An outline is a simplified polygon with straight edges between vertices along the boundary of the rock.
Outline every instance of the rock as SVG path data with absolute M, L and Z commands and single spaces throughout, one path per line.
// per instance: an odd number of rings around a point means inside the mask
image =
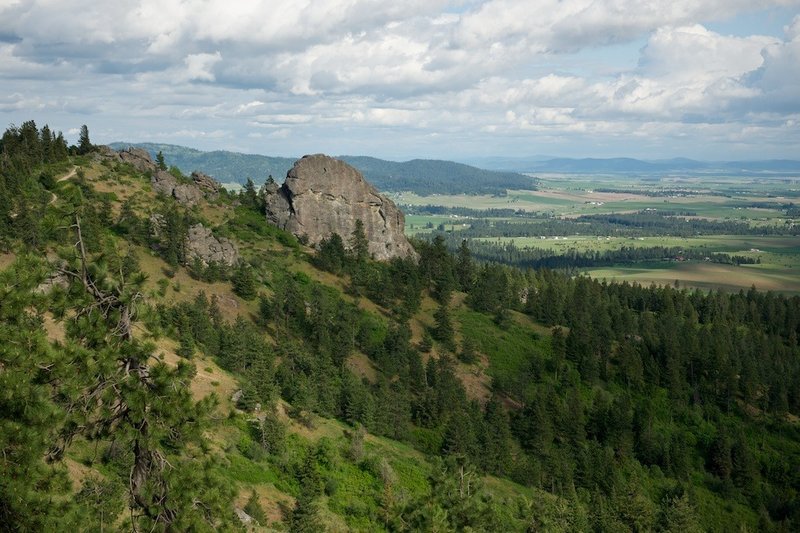
M 165 171 L 158 170 L 151 176 L 151 186 L 155 192 L 168 196 L 172 196 L 174 190 L 178 183 L 176 178 L 171 174 Z
M 47 294 L 56 287 L 59 287 L 64 290 L 67 290 L 69 286 L 69 279 L 67 275 L 59 271 L 51 272 L 46 279 L 34 289 L 33 293 L 40 294 Z
M 393 202 L 379 193 L 356 169 L 344 162 L 321 154 L 305 156 L 293 164 L 283 185 L 279 187 L 274 182 L 265 184 L 264 191 L 267 219 L 272 223 L 298 237 L 306 236 L 310 245 L 315 245 L 335 232 L 347 241 L 354 229 L 357 219 L 362 221 L 369 246 L 369 252 L 375 259 L 384 261 L 396 257 L 417 256 L 404 234 L 404 215 Z
M 231 401 L 235 404 L 240 400 L 243 394 L 243 390 L 242 389 L 238 389 L 233 393 L 231 397 Z
M 216 197 L 221 189 L 221 185 L 216 180 L 204 173 L 199 171 L 193 171 L 190 177 L 196 186 L 210 197 Z
M 156 170 L 151 178 L 151 185 L 154 191 L 161 194 L 172 197 L 181 204 L 190 207 L 198 203 L 204 196 L 202 191 L 196 184 L 182 184 L 170 173 L 160 170 Z
M 95 151 L 91 153 L 92 159 L 96 161 L 103 161 L 108 160 L 114 162 L 122 162 L 122 158 L 120 157 L 119 153 L 108 146 L 104 145 L 97 146 Z
M 190 207 L 198 203 L 204 196 L 202 191 L 194 185 L 188 184 L 180 184 L 175 187 L 171 195 L 181 204 Z
M 149 230 L 150 236 L 157 240 L 161 239 L 166 222 L 164 216 L 159 213 L 152 213 L 149 218 Z
M 234 243 L 228 239 L 215 237 L 210 229 L 205 227 L 201 224 L 195 224 L 188 229 L 186 245 L 186 257 L 189 262 L 199 259 L 204 266 L 214 262 L 229 266 L 233 266 L 239 261 L 240 257 L 238 250 Z
M 123 162 L 127 162 L 133 165 L 140 172 L 152 171 L 153 172 L 157 170 L 157 166 L 147 151 L 140 148 L 130 147 L 117 153 Z
M 255 523 L 255 520 L 248 514 L 243 510 L 239 508 L 235 508 L 235 513 L 242 524 L 249 525 Z

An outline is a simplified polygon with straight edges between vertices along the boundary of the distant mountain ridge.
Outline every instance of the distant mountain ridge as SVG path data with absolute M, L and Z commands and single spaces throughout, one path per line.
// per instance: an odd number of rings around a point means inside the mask
M 470 159 L 469 163 L 492 169 L 521 172 L 539 172 L 593 174 L 617 173 L 654 174 L 725 175 L 766 176 L 777 174 L 794 176 L 800 174 L 800 161 L 783 159 L 752 161 L 702 161 L 685 158 L 677 158 L 657 160 L 643 160 L 632 158 L 547 158 L 539 156 L 528 158 L 511 158 L 495 157 Z
M 368 181 L 381 191 L 411 191 L 422 195 L 437 194 L 505 194 L 507 189 L 536 189 L 536 179 L 514 172 L 486 170 L 450 161 L 417 159 L 405 162 L 394 162 L 366 156 L 337 156 L 361 172 Z M 263 183 L 269 175 L 281 183 L 297 158 L 275 157 L 226 151 L 216 151 L 208 152 L 171 144 L 114 142 L 110 146 L 117 150 L 132 146 L 143 148 L 153 155 L 161 151 L 168 165 L 177 167 L 187 174 L 195 170 L 201 170 L 223 183 L 237 183 L 244 184 L 249 176 L 257 184 Z
M 116 142 L 108 146 L 117 150 L 132 146 L 147 150 L 154 157 L 161 150 L 168 165 L 177 167 L 186 174 L 196 170 L 200 170 L 210 175 L 220 182 L 225 183 L 237 183 L 244 184 L 249 176 L 258 184 L 265 182 L 268 175 L 272 175 L 277 181 L 282 181 L 289 169 L 297 158 L 281 157 L 274 157 L 227 151 L 203 151 L 178 145 L 155 143 L 138 143 Z

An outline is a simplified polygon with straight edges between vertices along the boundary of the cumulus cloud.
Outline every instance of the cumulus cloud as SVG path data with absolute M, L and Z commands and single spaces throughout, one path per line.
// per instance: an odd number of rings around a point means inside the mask
M 260 142 L 269 138 L 276 150 L 295 141 L 333 133 L 325 142 L 347 143 L 348 136 L 368 149 L 381 141 L 369 128 L 392 133 L 384 151 L 395 149 L 401 136 L 406 150 L 431 149 L 430 136 L 453 153 L 481 145 L 526 147 L 530 138 L 553 143 L 594 136 L 677 139 L 727 125 L 730 135 L 709 136 L 721 144 L 741 142 L 742 135 L 767 140 L 771 134 L 796 139 L 800 98 L 800 16 L 786 22 L 784 35 L 728 35 L 710 30 L 710 23 L 771 9 L 800 6 L 799 0 L 542 0 L 534 3 L 515 0 L 414 0 L 392 3 L 379 0 L 349 0 L 224 2 L 220 0 L 123 0 L 106 4 L 85 0 L 0 0 L 0 79 L 10 96 L 0 100 L 0 113 L 14 121 L 25 112 L 87 113 L 106 123 L 109 135 L 124 135 L 126 122 L 146 136 L 146 124 L 164 120 L 163 137 L 207 142 Z M 596 62 L 609 45 L 642 48 L 627 67 L 580 69 L 580 54 L 590 50 Z
M 189 54 L 184 59 L 185 69 L 183 73 L 186 81 L 206 81 L 211 82 L 215 81 L 215 75 L 212 70 L 215 65 L 223 58 L 218 51 L 212 54 L 207 53 Z

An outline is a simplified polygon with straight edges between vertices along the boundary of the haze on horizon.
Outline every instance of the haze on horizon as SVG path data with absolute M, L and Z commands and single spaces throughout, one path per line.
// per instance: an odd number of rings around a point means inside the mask
M 76 139 L 79 125 L 88 124 L 95 143 L 118 141 L 172 143 L 208 150 L 219 149 L 273 155 L 300 155 L 305 153 L 362 154 L 396 160 L 424 157 L 459 160 L 492 156 L 634 157 L 652 159 L 682 156 L 705 160 L 797 158 L 800 143 L 800 0 L 677 0 L 673 1 L 565 0 L 520 1 L 504 0 L 411 0 L 397 4 L 375 0 L 295 2 L 284 0 L 249 2 L 150 0 L 104 3 L 81 0 L 0 0 L 0 118 L 5 125 L 34 119 Z

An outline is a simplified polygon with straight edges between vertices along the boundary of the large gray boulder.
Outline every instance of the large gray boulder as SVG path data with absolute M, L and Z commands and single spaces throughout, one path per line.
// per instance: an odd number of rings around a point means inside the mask
M 177 179 L 170 173 L 160 170 L 156 170 L 151 177 L 151 185 L 154 191 L 163 195 L 172 197 L 181 204 L 190 207 L 198 203 L 204 196 L 203 192 L 198 185 L 194 183 L 188 184 L 179 183 Z
M 197 259 L 205 266 L 213 262 L 230 266 L 235 265 L 240 259 L 240 255 L 236 246 L 233 242 L 228 239 L 214 236 L 211 230 L 205 227 L 201 224 L 195 224 L 188 229 L 186 244 L 186 256 L 188 261 L 191 262 Z
M 221 189 L 221 185 L 212 177 L 200 171 L 193 171 L 191 174 L 191 179 L 196 186 L 208 196 L 213 198 L 217 197 Z
M 393 202 L 379 193 L 356 169 L 344 162 L 321 154 L 306 156 L 295 162 L 283 185 L 279 187 L 274 183 L 268 183 L 263 190 L 268 220 L 279 227 L 288 231 L 299 237 L 307 237 L 309 245 L 315 245 L 335 232 L 346 241 L 354 230 L 357 219 L 362 221 L 372 257 L 378 260 L 388 260 L 394 257 L 415 256 L 415 252 L 404 234 L 404 215 Z
M 158 168 L 147 151 L 140 148 L 129 147 L 129 148 L 119 151 L 118 154 L 119 158 L 124 162 L 131 163 L 139 172 L 154 171 Z

